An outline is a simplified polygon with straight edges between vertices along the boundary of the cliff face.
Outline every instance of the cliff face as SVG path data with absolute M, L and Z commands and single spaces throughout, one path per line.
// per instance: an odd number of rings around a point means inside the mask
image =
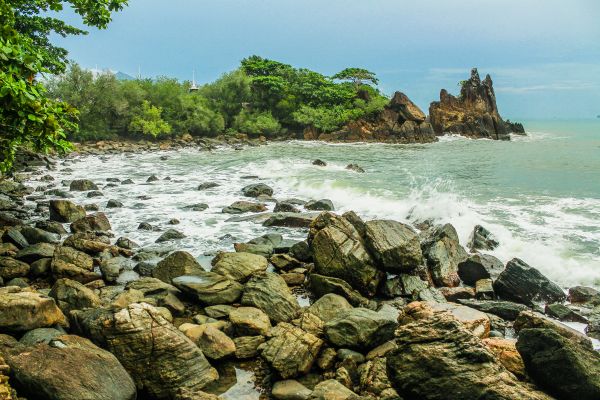
M 429 109 L 429 116 L 432 127 L 437 135 L 445 133 L 454 133 L 476 138 L 486 138 L 504 140 L 509 140 L 509 133 L 525 133 L 522 124 L 503 121 L 498 111 L 492 80 L 490 76 L 486 75 L 485 79 L 481 81 L 477 69 L 473 67 L 470 79 L 463 83 L 460 94 L 458 98 L 450 94 L 443 88 L 440 93 L 440 101 L 432 102 Z
M 304 132 L 304 138 L 308 140 L 347 141 L 371 141 L 397 143 L 416 143 L 433 142 L 437 140 L 436 136 L 430 123 L 426 121 L 426 116 L 404 93 L 396 92 L 388 105 L 377 115 L 368 119 L 360 119 L 349 123 L 339 131 L 331 133 L 320 133 L 308 127 Z

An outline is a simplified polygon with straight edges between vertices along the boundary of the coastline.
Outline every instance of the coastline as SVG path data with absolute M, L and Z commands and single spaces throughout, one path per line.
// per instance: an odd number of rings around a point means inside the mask
M 286 385 L 297 385 L 279 378 L 296 378 L 305 389 L 314 393 L 326 387 L 328 391 L 344 394 L 346 390 L 375 398 L 395 398 L 399 392 L 414 393 L 406 386 L 411 382 L 427 382 L 429 378 L 426 371 L 421 371 L 419 376 L 377 375 L 384 385 L 369 383 L 368 376 L 377 368 L 393 365 L 403 360 L 402 355 L 385 343 L 379 344 L 379 336 L 388 339 L 397 346 L 413 346 L 406 335 L 410 332 L 441 323 L 438 331 L 424 332 L 413 338 L 416 343 L 431 335 L 429 341 L 438 334 L 450 335 L 452 344 L 464 348 L 458 352 L 482 351 L 492 358 L 480 366 L 488 373 L 492 370 L 502 373 L 519 395 L 535 398 L 545 398 L 538 390 L 522 383 L 519 376 L 528 376 L 532 371 L 523 366 L 516 370 L 495 356 L 494 349 L 500 348 L 509 349 L 513 357 L 519 358 L 517 343 L 511 332 L 513 322 L 497 315 L 485 307 L 496 306 L 503 302 L 486 299 L 486 287 L 455 286 L 457 278 L 464 279 L 456 275 L 461 261 L 455 259 L 452 263 L 455 272 L 448 275 L 439 275 L 434 266 L 444 258 L 440 255 L 433 257 L 433 243 L 444 243 L 442 247 L 435 250 L 455 255 L 466 251 L 458 242 L 452 227 L 432 227 L 425 225 L 414 231 L 422 247 L 425 270 L 421 267 L 399 271 L 389 270 L 387 283 L 383 286 L 371 284 L 373 278 L 382 279 L 381 272 L 393 258 L 387 258 L 384 254 L 405 256 L 408 248 L 399 244 L 404 240 L 395 230 L 404 224 L 397 222 L 390 226 L 368 225 L 374 221 L 364 222 L 354 213 L 345 213 L 343 217 L 325 213 L 312 222 L 316 213 L 307 218 L 298 218 L 303 215 L 309 216 L 308 210 L 298 214 L 281 211 L 270 226 L 274 235 L 258 236 L 256 240 L 237 244 L 225 249 L 226 253 L 218 254 L 212 262 L 213 274 L 196 270 L 198 266 L 186 252 L 179 251 L 177 235 L 170 231 L 177 230 L 177 225 L 161 227 L 156 236 L 171 232 L 170 238 L 164 243 L 171 244 L 160 251 L 161 244 L 153 249 L 136 248 L 128 239 L 110 237 L 110 209 L 106 209 L 106 222 L 97 210 L 88 209 L 84 224 L 74 221 L 72 225 L 64 224 L 66 228 L 83 225 L 82 231 L 71 236 L 63 234 L 60 241 L 66 238 L 61 247 L 70 247 L 88 255 L 94 263 L 95 278 L 87 283 L 87 273 L 76 269 L 69 272 L 69 278 L 62 277 L 56 280 L 61 274 L 50 260 L 50 271 L 26 283 L 39 292 L 56 295 L 56 286 L 73 280 L 95 293 L 99 301 L 91 310 L 106 308 L 116 317 L 120 310 L 126 310 L 131 315 L 142 312 L 159 319 L 163 325 L 169 327 L 168 334 L 178 338 L 182 334 L 200 347 L 205 355 L 210 355 L 209 364 L 220 369 L 246 358 L 248 354 L 238 354 L 238 348 L 248 351 L 247 346 L 257 346 L 258 341 L 265 342 L 259 347 L 261 355 L 251 352 L 250 364 L 245 371 L 252 371 L 257 381 L 262 376 L 280 376 L 266 383 L 256 383 L 260 388 L 274 391 L 289 389 Z M 243 287 L 243 297 L 250 288 L 259 287 L 275 299 L 279 299 L 283 314 L 271 314 L 274 305 L 261 297 L 229 301 L 222 298 L 206 303 L 206 292 L 200 295 L 197 287 L 190 285 L 189 278 L 177 280 L 175 275 L 202 276 L 205 280 L 225 277 Z M 347 274 L 342 271 L 328 268 L 326 263 L 319 262 L 321 241 L 325 249 L 343 249 L 342 242 L 330 233 L 343 227 L 350 239 L 355 241 L 360 253 L 355 253 L 347 260 L 342 252 L 339 260 L 351 270 L 357 266 L 348 262 L 360 254 L 365 265 L 375 265 L 370 276 Z M 504 302 L 514 315 L 519 314 L 519 330 L 535 330 L 542 326 L 546 329 L 575 338 L 588 348 L 590 339 L 530 311 L 521 303 Z M 273 328 L 272 332 L 250 337 L 264 337 L 247 343 L 248 336 L 240 336 L 238 320 L 230 314 L 234 308 L 247 310 L 243 307 L 262 310 Z M 336 307 L 342 307 L 348 315 L 337 315 L 332 319 L 341 318 L 340 324 L 355 323 L 355 318 L 373 320 L 377 327 L 371 334 L 374 341 L 363 343 L 355 342 L 358 338 L 346 337 L 347 333 L 338 338 L 335 326 L 328 328 L 327 321 Z M 77 328 L 67 331 L 91 338 L 95 343 L 102 343 L 102 338 L 79 329 L 93 322 L 89 320 L 90 308 L 73 303 L 74 299 L 69 297 L 52 297 L 60 307 L 67 307 L 64 316 Z M 139 151 L 144 148 L 150 151 L 160 150 L 162 146 L 154 144 L 125 145 L 125 149 L 119 144 L 108 144 L 84 149 L 79 154 L 102 154 L 121 152 Z M 145 293 L 141 282 L 159 284 L 151 279 L 161 275 L 153 271 L 159 264 L 173 275 L 167 278 L 175 287 L 157 295 Z M 35 220 L 42 221 L 48 216 L 44 197 L 36 196 L 36 192 L 26 191 L 31 200 L 39 205 L 34 208 L 28 207 L 31 213 L 30 223 L 49 229 L 58 230 L 58 224 L 49 225 L 37 224 Z M 301 240 L 291 243 L 279 238 L 278 234 L 297 228 L 285 228 L 281 231 L 276 227 L 281 224 L 297 226 L 308 241 Z M 272 201 L 268 188 L 260 188 L 257 197 L 246 197 L 249 203 Z M 119 276 L 133 267 L 145 274 L 134 280 L 119 280 Z M 115 177 L 103 183 L 93 179 L 95 185 L 119 184 L 126 179 L 116 170 Z M 452 376 L 468 366 L 459 363 L 454 371 L 445 371 L 448 384 L 457 384 Z M 310 371 L 319 375 L 322 382 L 316 386 L 307 382 L 303 377 Z M 30 166 L 29 171 L 40 182 L 45 182 L 43 168 Z M 438 357 L 449 357 L 441 353 L 437 353 L 435 339 L 430 346 L 419 351 L 425 354 L 430 353 Z M 137 367 L 125 359 L 121 360 L 135 379 L 139 379 Z M 170 143 L 168 148 L 197 147 L 197 142 Z M 214 373 L 204 362 L 196 361 L 207 368 L 201 375 L 208 380 L 214 379 Z M 247 254 L 252 254 L 261 267 L 257 270 L 247 264 Z M 378 232 L 382 233 L 394 245 L 387 250 L 385 242 L 372 235 Z M 303 303 L 293 293 L 310 293 L 311 302 Z M 359 357 L 352 363 L 342 355 L 347 347 L 353 350 L 352 357 Z M 279 198 L 280 207 L 293 207 L 302 210 L 304 205 L 283 202 Z M 182 366 L 170 366 L 178 378 L 183 374 Z M 80 187 L 89 194 L 97 190 L 87 183 Z M 371 351 L 379 355 L 367 360 L 362 360 L 357 354 L 368 357 Z M 484 267 L 478 272 L 495 276 L 495 272 Z M 340 379 L 339 374 L 344 370 L 351 374 L 347 379 Z M 56 236 L 46 235 L 44 240 L 50 240 L 56 246 Z M 6 296 L 12 296 L 21 292 L 11 288 Z M 296 355 L 287 352 L 293 349 L 306 349 Z M 309 370 L 299 359 L 311 360 Z M 237 274 L 250 268 L 244 278 L 239 278 Z M 151 176 L 147 181 L 167 184 L 164 180 L 156 181 Z M 142 290 L 142 297 L 134 297 L 135 290 Z M 205 383 L 192 383 L 195 391 Z M 229 143 L 234 149 L 244 141 Z M 532 286 L 525 290 L 535 292 L 541 289 Z M 268 262 L 271 266 L 264 272 L 262 265 Z M 8 364 L 16 362 L 9 352 Z M 140 342 L 130 342 L 129 346 L 141 346 Z M 189 385 L 189 381 L 178 381 L 178 385 Z M 321 302 L 319 307 L 315 306 L 315 300 L 322 298 Z M 287 355 L 284 359 L 276 356 L 280 352 Z M 248 179 L 248 185 L 256 184 L 256 180 Z M 209 330 L 210 335 L 204 333 L 209 326 L 217 328 Z M 175 299 L 166 296 L 171 289 Z M 218 261 L 223 257 L 232 259 L 226 262 Z M 28 280 L 33 263 L 29 272 L 22 277 Z M 465 253 L 472 259 L 477 253 Z M 220 355 L 224 349 L 229 349 L 227 355 Z M 334 358 L 325 363 L 326 358 L 335 354 Z M 65 161 L 49 160 L 52 168 L 53 163 Z M 80 293 L 85 291 L 80 286 L 68 283 L 77 286 Z M 549 296 L 565 296 L 562 292 Z M 544 311 L 535 305 L 533 310 Z M 174 348 L 170 351 L 179 352 L 180 348 Z M 407 285 L 411 279 L 412 291 Z M 477 307 L 484 307 L 484 311 L 478 311 Z M 421 395 L 427 396 L 427 392 L 422 390 Z M 374 286 L 382 288 L 374 292 Z M 392 327 L 398 331 L 394 336 Z M 547 313 L 558 312 L 546 309 Z M 260 144 L 250 142 L 249 146 Z M 180 258 L 175 261 L 173 254 Z M 587 357 L 585 352 L 579 357 Z M 43 352 L 45 347 L 38 345 Z M 367 233 L 370 226 L 372 234 Z M 511 396 L 518 395 L 511 391 Z M 352 373 L 357 377 L 355 382 Z M 130 221 L 135 224 L 140 221 Z

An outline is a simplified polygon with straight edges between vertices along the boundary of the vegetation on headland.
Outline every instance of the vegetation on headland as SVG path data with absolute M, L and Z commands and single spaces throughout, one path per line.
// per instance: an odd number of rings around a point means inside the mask
M 363 69 L 349 68 L 331 77 L 312 71 L 256 56 L 243 59 L 239 68 L 222 76 L 214 82 L 199 87 L 197 91 L 190 91 L 190 82 L 182 82 L 166 77 L 122 81 L 108 71 L 97 76 L 73 63 L 66 73 L 53 77 L 47 84 L 50 95 L 76 107 L 80 112 L 79 129 L 69 133 L 69 138 L 78 141 L 103 139 L 151 137 L 190 134 L 196 136 L 214 136 L 224 133 L 244 133 L 249 135 L 270 137 L 289 132 L 301 131 L 309 125 L 323 132 L 329 132 L 339 129 L 347 122 L 381 110 L 389 100 L 370 84 L 378 83 L 373 73 Z
M 0 171 L 6 171 L 11 167 L 17 148 L 22 145 L 30 146 L 37 151 L 43 151 L 50 148 L 64 150 L 69 149 L 69 143 L 66 139 L 67 134 L 73 135 L 77 130 L 77 111 L 66 102 L 54 99 L 46 93 L 45 86 L 36 79 L 39 74 L 48 73 L 61 73 L 66 67 L 67 50 L 51 45 L 49 38 L 53 32 L 62 36 L 86 34 L 86 32 L 49 15 L 49 13 L 61 11 L 65 5 L 70 5 L 82 18 L 86 25 L 104 29 L 110 21 L 111 13 L 119 10 L 127 4 L 127 0 L 86 1 L 82 0 L 2 0 L 0 4 Z

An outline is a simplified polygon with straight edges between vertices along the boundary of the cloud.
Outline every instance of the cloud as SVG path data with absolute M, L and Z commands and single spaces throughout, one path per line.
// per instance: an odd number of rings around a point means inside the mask
M 514 93 L 518 94 L 522 93 L 546 91 L 570 91 L 589 90 L 597 88 L 600 86 L 596 83 L 592 82 L 582 82 L 567 81 L 563 82 L 555 82 L 546 84 L 523 86 L 500 86 L 495 88 L 496 92 Z

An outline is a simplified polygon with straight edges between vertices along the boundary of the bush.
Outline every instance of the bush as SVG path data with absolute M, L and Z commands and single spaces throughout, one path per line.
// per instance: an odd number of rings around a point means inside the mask
M 274 136 L 281 131 L 281 124 L 274 118 L 270 112 L 254 112 L 243 110 L 234 119 L 233 127 L 240 132 L 253 136 L 258 136 L 263 135 L 269 137 Z

